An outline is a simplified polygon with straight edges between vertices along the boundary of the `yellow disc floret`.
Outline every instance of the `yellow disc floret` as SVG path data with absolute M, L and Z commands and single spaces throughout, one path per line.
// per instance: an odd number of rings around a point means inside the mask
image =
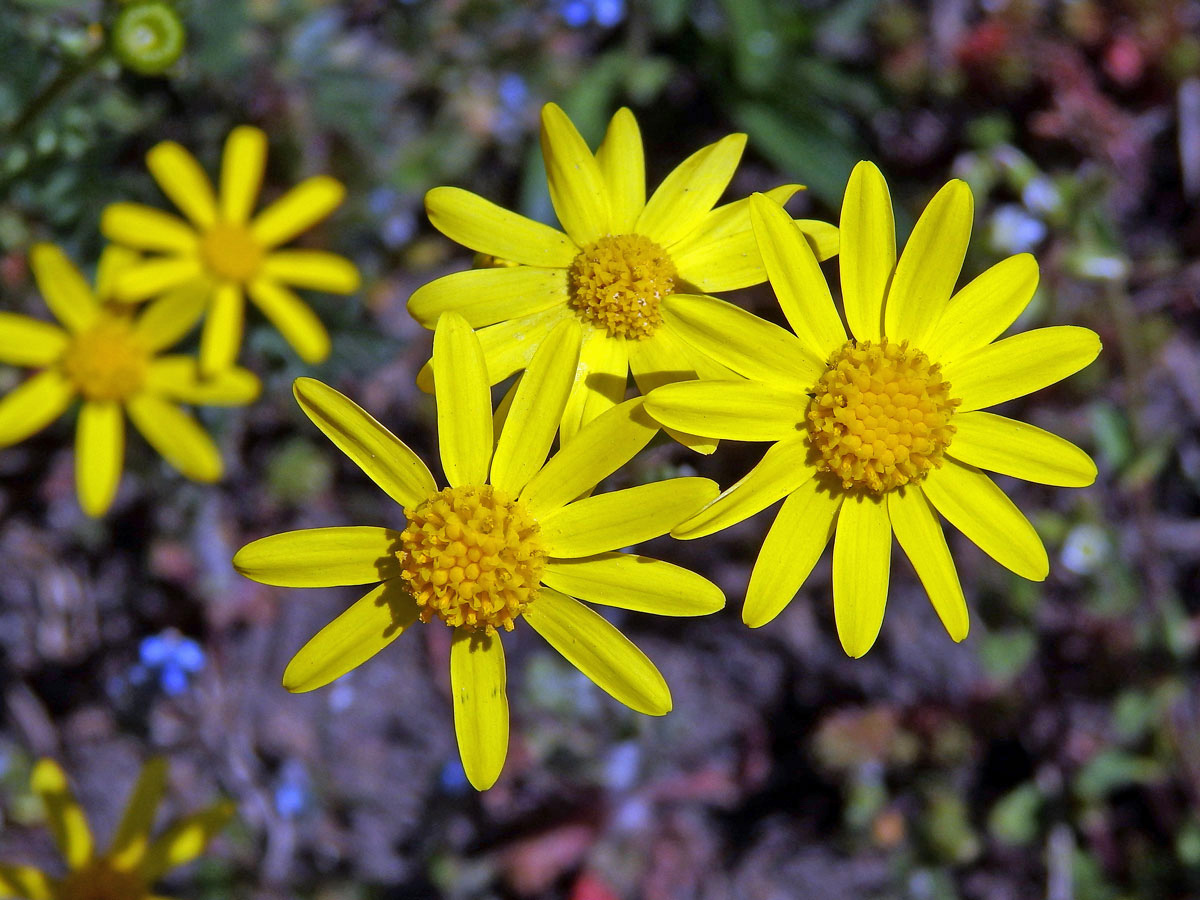
M 409 522 L 401 536 L 401 576 L 420 608 L 422 621 L 428 622 L 436 615 L 451 626 L 493 633 L 497 628 L 512 630 L 514 621 L 536 594 L 546 557 L 542 547 L 538 524 L 521 503 L 490 485 L 450 487 L 433 494 L 416 508 L 404 510 Z
M 950 386 L 924 353 L 903 343 L 889 343 L 886 338 L 879 342 L 848 342 L 833 353 L 815 388 L 806 418 L 818 468 L 840 479 L 844 488 L 859 487 L 878 494 L 924 478 L 930 469 L 942 465 L 942 455 L 956 431 L 950 420 L 961 401 L 950 396 Z
M 257 274 L 264 255 L 263 248 L 245 227 L 225 222 L 218 222 L 209 229 L 201 240 L 201 255 L 208 268 L 221 279 L 241 283 L 248 282 Z
M 80 869 L 71 872 L 59 885 L 54 895 L 57 900 L 142 900 L 147 896 L 147 888 L 136 873 L 116 868 L 109 860 L 97 859 Z
M 606 329 L 610 336 L 644 339 L 653 334 L 662 323 L 660 307 L 662 299 L 674 292 L 677 273 L 674 263 L 662 247 L 639 233 L 603 237 L 584 247 L 574 260 L 569 270 L 570 302 L 580 316 L 597 327 Z
M 74 336 L 61 361 L 62 370 L 84 397 L 90 400 L 123 400 L 139 392 L 144 382 L 151 355 L 134 331 L 132 321 L 127 317 L 102 314 L 90 328 Z

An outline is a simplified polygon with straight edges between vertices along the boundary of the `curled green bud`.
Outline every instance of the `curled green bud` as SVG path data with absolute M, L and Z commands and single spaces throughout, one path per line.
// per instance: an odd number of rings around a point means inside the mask
M 141 74 L 148 75 L 160 74 L 178 59 L 184 47 L 186 34 L 182 20 L 171 4 L 162 0 L 136 0 L 125 5 L 115 19 L 111 33 L 111 45 L 116 56 L 125 66 Z

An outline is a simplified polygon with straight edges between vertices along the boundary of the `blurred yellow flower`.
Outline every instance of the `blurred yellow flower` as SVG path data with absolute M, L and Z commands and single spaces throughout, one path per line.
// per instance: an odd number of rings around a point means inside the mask
M 594 155 L 560 107 L 548 103 L 542 110 L 541 142 L 551 199 L 564 232 L 513 213 L 459 188 L 437 187 L 425 196 L 430 222 L 453 241 L 509 264 L 446 275 L 417 290 L 408 301 L 409 312 L 427 328 L 433 328 L 443 311 L 456 311 L 479 331 L 491 385 L 525 368 L 542 339 L 564 318 L 577 318 L 585 327 L 579 371 L 564 412 L 561 431 L 568 441 L 584 423 L 624 399 L 630 370 L 642 394 L 662 384 L 698 377 L 729 378 L 730 372 L 701 353 L 661 316 L 661 303 L 667 296 L 731 290 L 761 283 L 767 277 L 751 230 L 746 199 L 713 208 L 732 178 L 747 140 L 744 134 L 731 135 L 694 153 L 671 173 L 647 201 L 644 153 L 638 124 L 628 108 L 614 114 L 602 144 Z M 822 222 L 802 220 L 797 223 L 823 259 L 837 252 L 837 228 Z M 672 435 L 695 449 L 710 453 L 715 445 L 692 435 Z M 802 186 L 787 184 L 769 193 L 783 204 Z M 430 391 L 428 365 L 418 382 Z
M 219 480 L 223 469 L 219 451 L 205 430 L 176 404 L 235 406 L 252 402 L 260 392 L 259 380 L 247 370 L 232 367 L 213 379 L 200 380 L 194 358 L 180 355 L 158 355 L 192 327 L 202 312 L 204 298 L 188 286 L 169 293 L 134 315 L 131 307 L 111 302 L 113 283 L 138 257 L 132 251 L 110 246 L 101 257 L 95 293 L 58 247 L 41 243 L 32 249 L 30 256 L 34 276 L 46 302 L 63 327 L 13 313 L 0 312 L 0 363 L 43 368 L 0 400 L 0 448 L 34 435 L 64 412 L 75 397 L 82 398 L 76 435 L 76 479 L 80 505 L 89 516 L 103 516 L 115 496 L 123 465 L 126 413 L 145 438 L 172 466 L 191 479 L 208 482 Z
M 509 725 L 504 654 L 498 631 L 511 630 L 521 617 L 596 684 L 633 710 L 659 716 L 671 710 L 670 690 L 654 665 L 613 626 L 576 599 L 665 615 L 688 616 L 712 613 L 725 604 L 720 590 L 701 576 L 668 563 L 614 550 L 661 535 L 717 495 L 715 483 L 703 478 L 677 478 L 596 496 L 585 496 L 648 443 L 657 430 L 637 399 L 622 403 L 594 420 L 546 462 L 580 357 L 581 329 L 575 321 L 563 321 L 546 336 L 511 398 L 496 441 L 483 349 L 465 319 L 449 312 L 437 323 L 433 353 L 441 462 L 450 486 L 439 489 L 425 464 L 408 447 L 353 402 L 317 380 L 300 378 L 294 392 L 305 414 L 403 509 L 408 524 L 400 531 L 379 527 L 337 527 L 303 530 L 266 537 L 243 547 L 234 557 L 234 568 L 259 583 L 305 588 L 382 582 L 317 634 L 294 656 L 283 676 L 284 687 L 297 692 L 320 688 L 369 659 L 416 622 L 439 619 L 454 628 L 450 663 L 456 733 L 465 772 L 476 789 L 488 789 L 497 779 L 507 755 Z
M 165 900 L 151 891 L 154 883 L 166 872 L 199 857 L 213 837 L 222 830 L 233 816 L 234 805 L 224 801 L 174 822 L 158 838 L 151 837 L 156 812 L 166 785 L 167 765 L 163 758 L 154 758 L 145 763 L 108 851 L 98 856 L 91 830 L 60 766 L 51 759 L 41 759 L 34 768 L 30 788 L 42 799 L 49 825 L 69 872 L 56 879 L 31 866 L 0 864 L 0 897 L 24 898 L 28 900 Z
M 115 203 L 104 209 L 100 230 L 113 242 L 155 254 L 122 274 L 115 288 L 118 301 L 142 301 L 190 281 L 207 285 L 212 296 L 201 340 L 200 366 L 206 378 L 232 365 L 241 345 L 246 293 L 306 363 L 320 362 L 329 355 L 329 334 L 314 313 L 289 286 L 341 293 L 356 292 L 361 281 L 354 265 L 344 257 L 323 251 L 303 249 L 277 249 L 327 216 L 341 203 L 345 192 L 341 183 L 326 175 L 308 178 L 251 219 L 263 178 L 267 148 L 267 136 L 258 128 L 240 125 L 229 134 L 224 150 L 218 194 L 193 156 L 179 144 L 168 141 L 154 146 L 147 155 L 147 166 L 161 188 L 190 221 L 138 203 Z
M 1038 282 L 1037 262 L 1028 253 L 1004 259 L 953 295 L 972 229 L 973 199 L 967 184 L 952 180 L 931 200 L 897 262 L 893 214 L 887 185 L 875 165 L 863 162 L 853 170 L 842 209 L 840 270 L 845 312 L 852 336 L 848 339 L 817 261 L 779 205 L 761 194 L 750 198 L 754 232 L 784 314 L 795 333 L 708 298 L 672 298 L 664 304 L 665 319 L 703 350 L 748 380 L 675 384 L 658 389 L 647 398 L 647 409 L 664 424 L 718 438 L 776 442 L 752 471 L 671 534 L 684 539 L 712 534 L 787 497 L 763 544 L 748 587 L 742 618 L 755 628 L 772 620 L 796 593 L 832 536 L 835 617 L 843 648 L 854 658 L 867 653 L 879 633 L 887 594 L 892 532 L 906 552 L 952 639 L 963 640 L 969 628 L 963 591 L 937 516 L 938 511 L 989 555 L 1019 575 L 1039 581 L 1048 574 L 1047 552 L 1029 521 L 981 469 L 1050 485 L 1087 486 L 1095 479 L 1096 466 L 1080 448 L 1034 426 L 979 410 L 1054 384 L 1089 364 L 1100 351 L 1099 338 L 1089 329 L 1067 326 L 1042 328 L 994 342 L 1028 305 Z

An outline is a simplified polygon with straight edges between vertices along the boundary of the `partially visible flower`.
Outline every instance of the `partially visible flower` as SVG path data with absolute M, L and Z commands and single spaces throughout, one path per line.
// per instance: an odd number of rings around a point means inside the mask
M 575 28 L 583 27 L 593 21 L 602 27 L 613 27 L 625 19 L 626 9 L 625 0 L 561 0 L 558 4 L 559 13 L 568 25 Z
M 991 221 L 991 238 L 993 246 L 1002 252 L 1015 254 L 1033 250 L 1044 240 L 1048 232 L 1047 225 L 1019 204 L 1002 204 L 994 210 Z
M 193 357 L 158 354 L 178 341 L 194 324 L 202 310 L 203 298 L 187 287 L 174 291 L 139 311 L 111 301 L 114 281 L 138 259 L 131 251 L 110 246 L 102 256 L 94 292 L 58 247 L 39 243 L 29 254 L 33 272 L 44 299 L 63 327 L 17 314 L 0 312 L 0 363 L 43 369 L 0 400 L 0 447 L 12 445 L 40 431 L 65 411 L 75 397 L 83 399 L 76 432 L 76 481 L 81 508 L 92 517 L 103 515 L 113 502 L 123 466 L 126 414 L 151 445 L 174 467 L 194 481 L 218 481 L 223 471 L 219 450 L 201 426 L 177 404 L 237 406 L 255 401 L 261 388 L 256 375 L 235 367 L 212 379 L 201 380 Z
M 427 328 L 433 328 L 442 312 L 457 311 L 479 332 L 491 385 L 525 368 L 542 341 L 562 319 L 579 319 L 585 331 L 579 371 L 562 417 L 563 438 L 569 441 L 580 427 L 624 398 L 630 371 L 643 394 L 664 383 L 690 379 L 729 377 L 729 370 L 711 360 L 662 318 L 662 304 L 667 297 L 736 289 L 760 283 L 767 278 L 750 224 L 747 199 L 713 208 L 734 175 L 747 137 L 736 133 L 694 153 L 672 172 L 647 201 L 643 147 L 637 121 L 627 108 L 614 114 L 601 146 L 594 155 L 563 111 L 552 103 L 542 109 L 541 141 L 551 200 L 566 233 L 526 218 L 459 188 L 437 187 L 425 196 L 430 222 L 448 237 L 479 253 L 511 264 L 450 274 L 419 288 L 408 301 L 409 312 Z M 825 223 L 802 219 L 794 225 L 813 242 L 822 260 L 837 252 L 837 228 Z M 675 432 L 673 436 L 696 449 L 712 452 L 714 442 Z M 802 187 L 786 184 L 769 193 L 782 204 Z M 431 391 L 428 366 L 417 381 Z
M 1103 567 L 1112 550 L 1111 542 L 1105 530 L 1096 524 L 1085 523 L 1076 526 L 1069 531 L 1061 551 L 1061 563 L 1069 570 L 1078 575 L 1088 575 L 1093 574 Z
M 111 46 L 115 55 L 125 66 L 143 75 L 158 75 L 166 71 L 181 56 L 186 40 L 186 31 L 179 13 L 172 4 L 161 0 L 134 0 L 125 4 L 115 18 L 110 35 Z
M 224 828 L 235 812 L 234 805 L 226 800 L 174 822 L 155 839 L 151 835 L 158 806 L 166 786 L 167 764 L 163 758 L 153 758 L 145 763 L 108 851 L 98 854 L 91 830 L 60 766 L 51 759 L 41 759 L 32 770 L 31 789 L 41 798 L 53 835 L 66 864 L 67 874 L 53 877 L 31 866 L 0 864 L 0 896 L 40 900 L 164 900 L 153 891 L 153 884 L 169 870 L 188 863 L 203 852 L 212 838 Z
M 176 696 L 188 690 L 190 677 L 200 672 L 206 666 L 206 656 L 201 646 L 175 629 L 167 629 L 159 634 L 146 637 L 139 643 L 139 663 L 131 677 L 135 682 L 144 681 L 152 674 L 156 675 L 161 689 L 170 696 Z
M 101 231 L 113 242 L 154 254 L 122 274 L 116 285 L 116 299 L 128 302 L 142 301 L 190 281 L 205 285 L 211 299 L 201 341 L 200 364 L 206 378 L 231 366 L 238 355 L 243 335 L 244 301 L 247 294 L 305 362 L 318 363 L 328 356 L 331 341 L 321 321 L 290 287 L 300 287 L 346 294 L 358 290 L 360 279 L 356 267 L 342 256 L 314 249 L 277 249 L 326 217 L 342 202 L 345 191 L 341 183 L 328 176 L 311 176 L 251 219 L 263 179 L 268 137 L 258 127 L 240 126 L 232 130 L 225 144 L 218 193 L 194 157 L 179 144 L 168 141 L 154 146 L 147 155 L 147 166 L 163 191 L 185 215 L 188 221 L 149 206 L 125 202 L 108 205 L 101 218 Z
M 497 441 L 484 359 L 479 341 L 461 315 L 445 313 L 436 327 L 433 354 L 441 462 L 450 486 L 440 489 L 424 463 L 402 442 L 348 398 L 314 379 L 298 378 L 293 389 L 303 412 L 403 509 L 407 524 L 401 531 L 378 527 L 322 527 L 265 537 L 240 549 L 232 561 L 240 573 L 262 583 L 293 587 L 378 584 L 307 643 L 289 663 L 282 679 L 286 689 L 302 693 L 326 685 L 371 658 L 416 623 L 439 620 L 454 629 L 450 658 L 455 727 L 464 769 L 476 789 L 488 789 L 500 774 L 507 753 L 509 726 L 505 658 L 500 636 L 522 618 L 570 662 L 618 701 L 645 714 L 662 715 L 671 709 L 670 691 L 655 665 L 611 624 L 574 598 L 627 609 L 677 616 L 706 615 L 724 606 L 722 591 L 701 576 L 663 561 L 615 551 L 662 534 L 716 495 L 716 485 L 704 478 L 677 478 L 591 497 L 594 487 L 642 449 L 659 429 L 643 412 L 641 399 L 625 402 L 594 420 L 547 461 L 579 361 L 581 330 L 572 320 L 560 323 L 545 339 L 510 398 Z

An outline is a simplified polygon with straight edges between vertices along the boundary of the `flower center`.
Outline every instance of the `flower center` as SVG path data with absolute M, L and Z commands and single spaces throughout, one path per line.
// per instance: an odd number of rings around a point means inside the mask
M 217 221 L 205 234 L 201 243 L 201 254 L 209 269 L 222 279 L 242 283 L 249 281 L 256 275 L 263 258 L 263 249 L 244 226 Z
M 421 609 L 421 621 L 429 622 L 435 614 L 449 625 L 493 633 L 498 628 L 513 630 L 515 620 L 537 593 L 546 556 L 541 543 L 538 524 L 521 503 L 489 485 L 448 488 L 435 493 L 414 509 L 404 509 L 409 522 L 401 536 L 401 577 Z
M 134 333 L 132 322 L 126 317 L 103 316 L 91 328 L 75 336 L 64 355 L 61 363 L 64 374 L 72 381 L 83 396 L 91 400 L 121 400 L 137 393 L 142 387 L 150 360 L 150 354 Z
M 611 337 L 622 336 L 640 340 L 651 336 L 662 323 L 660 308 L 662 299 L 674 292 L 677 273 L 674 263 L 662 247 L 640 234 L 608 235 L 584 247 L 572 263 L 569 271 L 570 303 L 581 317 L 597 327 L 606 329 Z
M 146 895 L 146 887 L 136 873 L 115 868 L 109 860 L 99 859 L 90 863 L 83 868 L 72 872 L 61 882 L 54 896 L 58 900 L 142 900 Z
M 849 341 L 831 355 L 825 372 L 815 386 L 807 415 L 811 443 L 819 455 L 816 466 L 840 479 L 844 488 L 860 487 L 877 494 L 923 479 L 929 470 L 942 465 L 942 456 L 956 429 L 950 422 L 955 408 L 961 401 L 950 396 L 950 384 L 941 377 L 939 365 L 931 364 L 927 356 L 906 343 L 889 343 L 886 338 L 877 343 Z

